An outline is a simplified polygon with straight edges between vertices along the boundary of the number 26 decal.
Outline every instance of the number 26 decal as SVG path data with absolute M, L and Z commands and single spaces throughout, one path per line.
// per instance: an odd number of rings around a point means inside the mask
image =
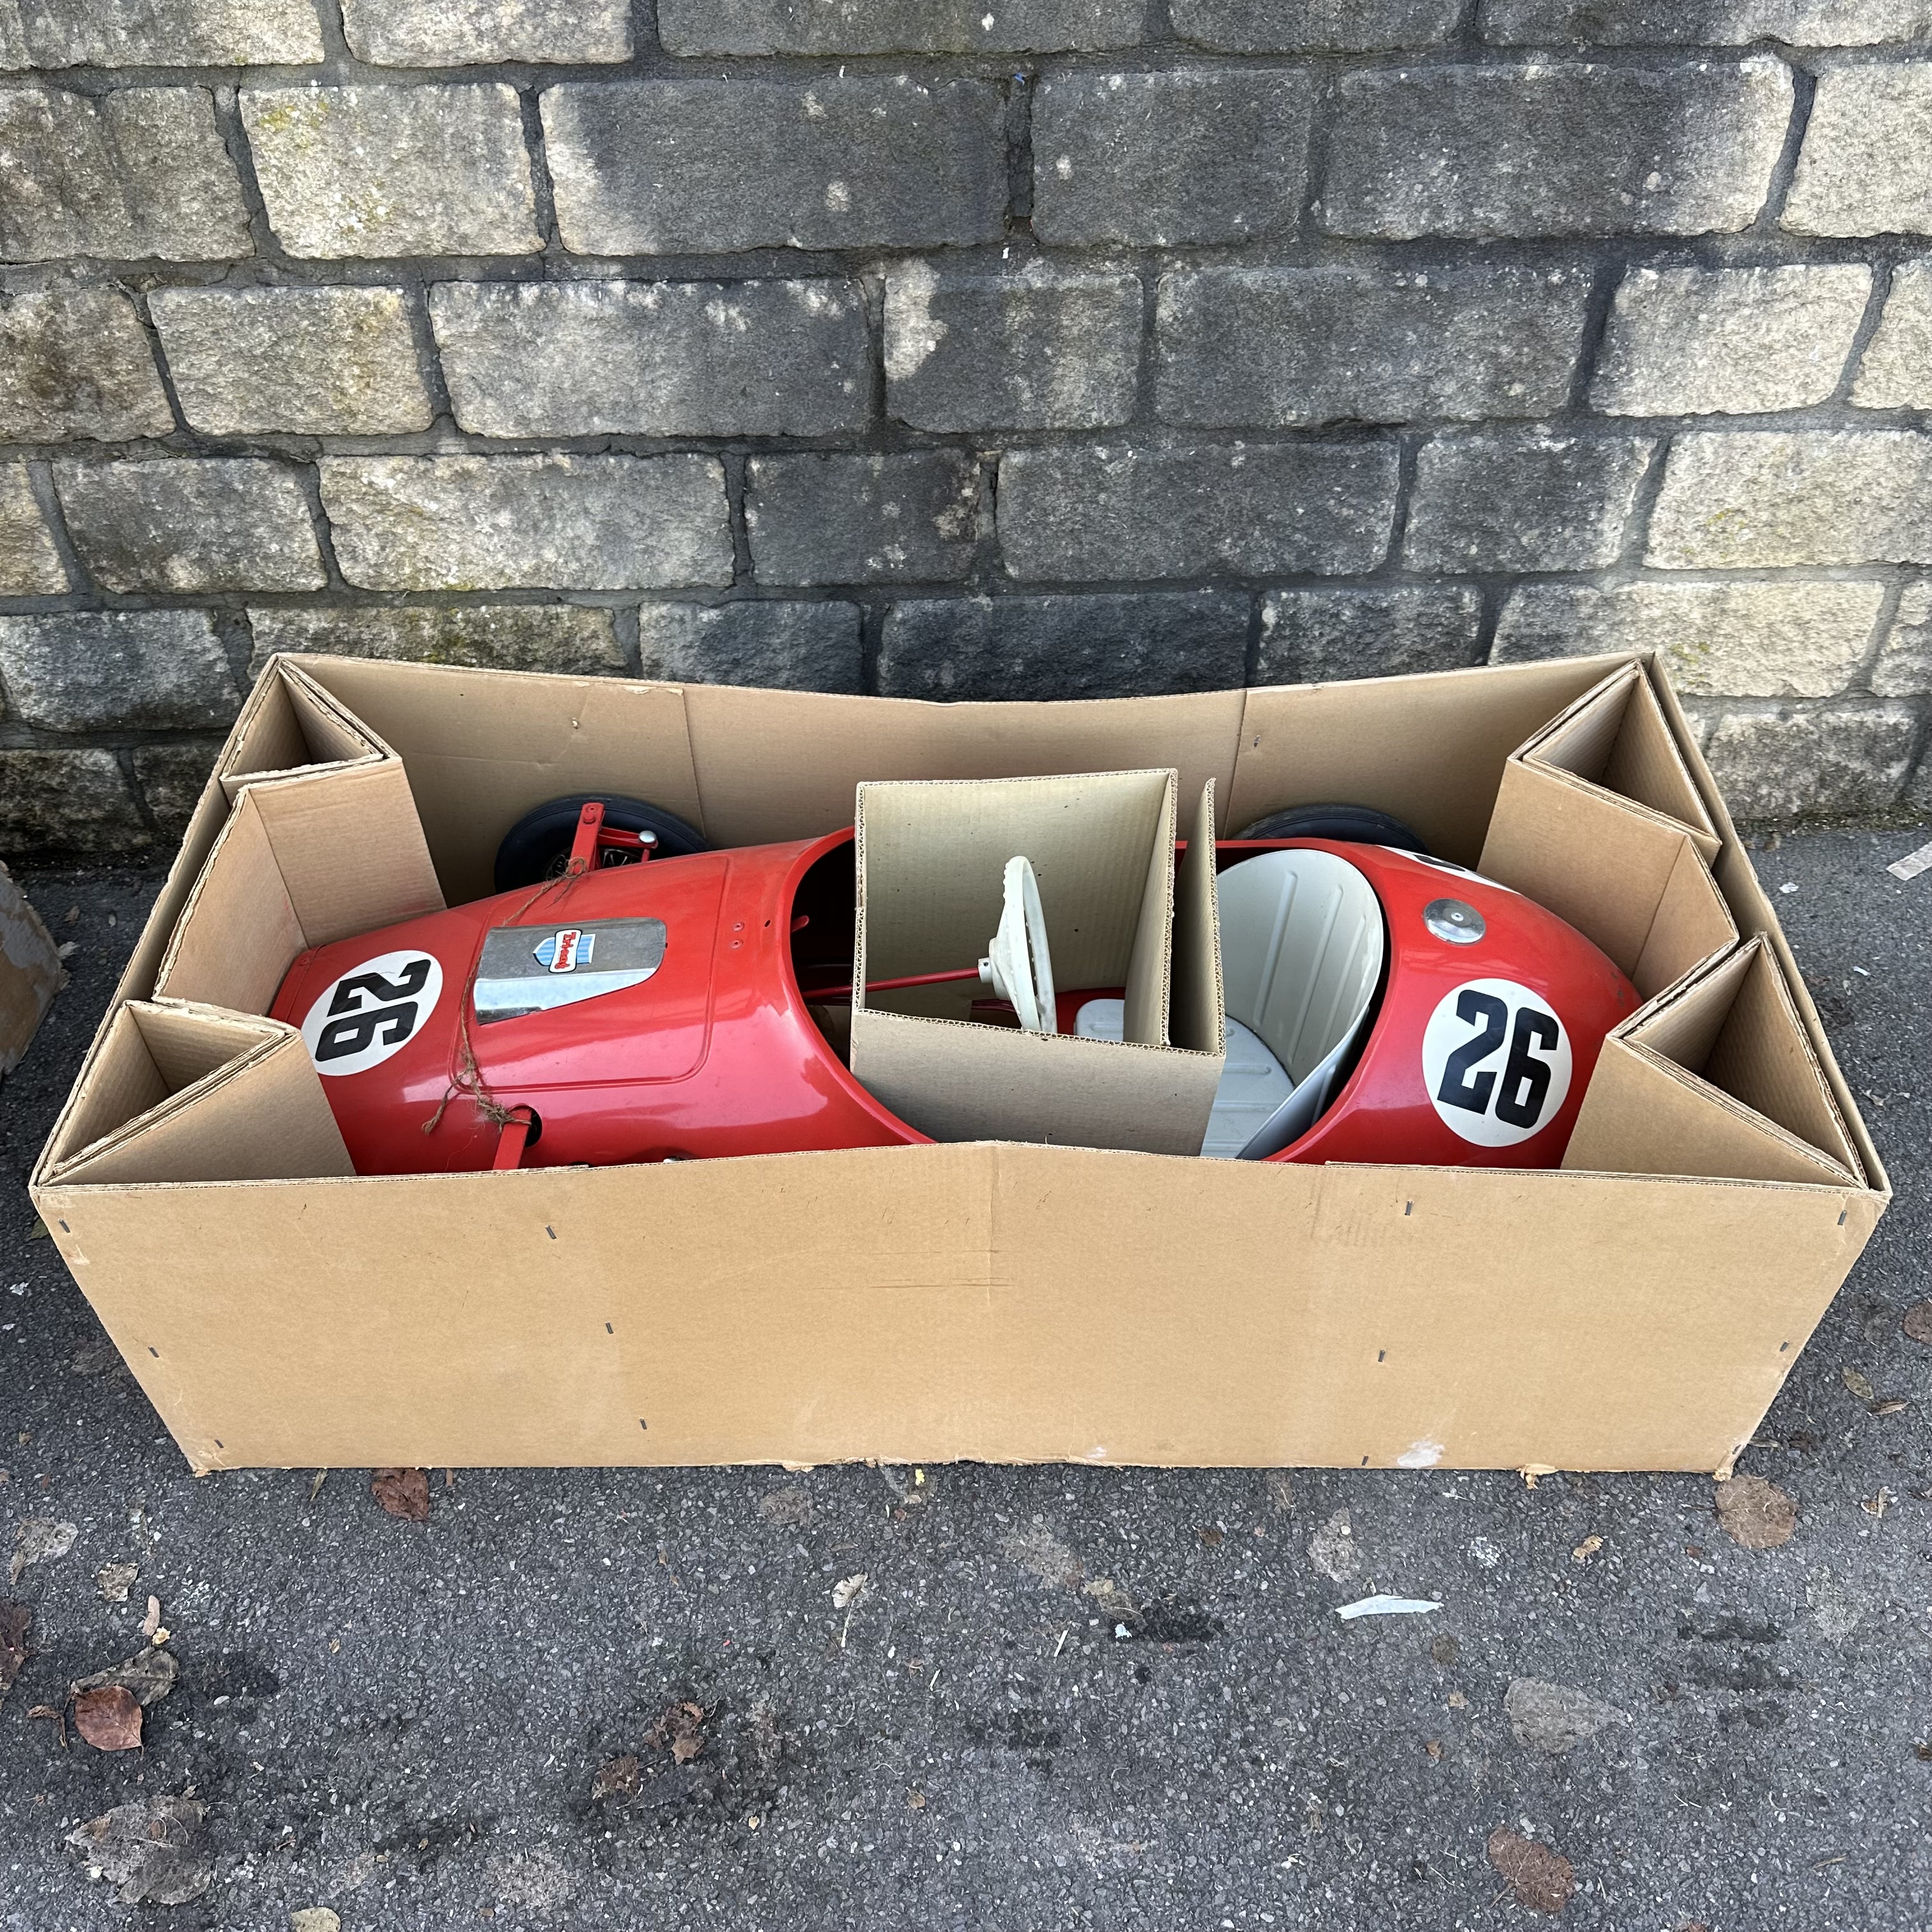
M 300 1028 L 318 1072 L 331 1076 L 358 1073 L 383 1062 L 415 1036 L 436 1004 L 443 982 L 440 963 L 431 955 L 417 952 L 395 952 L 372 958 L 330 984 L 311 1006 Z
M 1530 1138 L 1555 1117 L 1567 1096 L 1573 1069 L 1568 1035 L 1556 1012 L 1540 996 L 1515 982 L 1486 979 L 1468 982 L 1444 994 L 1427 1022 L 1421 1048 L 1424 1081 L 1436 1112 L 1458 1136 L 1474 1144 L 1492 1148 L 1514 1145 Z

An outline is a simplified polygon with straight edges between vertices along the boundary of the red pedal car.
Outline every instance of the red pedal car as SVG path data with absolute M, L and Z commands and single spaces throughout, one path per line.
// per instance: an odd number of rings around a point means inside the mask
M 271 1012 L 302 1030 L 358 1174 L 695 1159 L 924 1142 L 854 1079 L 835 1040 L 850 987 L 855 898 L 852 835 L 712 851 L 693 827 L 638 801 L 567 799 L 538 808 L 512 831 L 499 855 L 496 896 L 304 952 L 290 966 Z M 1430 857 L 1396 822 L 1357 807 L 1312 807 L 1274 815 L 1216 848 L 1229 1058 L 1203 1152 L 1250 1159 L 1548 1167 L 1558 1164 L 1604 1034 L 1637 1004 L 1630 983 L 1588 939 L 1509 889 Z M 1047 1028 L 1118 1037 L 1118 988 L 1058 992 Z M 1011 1006 L 987 1002 L 974 1016 L 1016 1024 Z

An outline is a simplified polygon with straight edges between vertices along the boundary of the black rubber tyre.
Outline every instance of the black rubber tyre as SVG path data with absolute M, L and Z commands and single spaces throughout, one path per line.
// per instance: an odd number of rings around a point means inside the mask
M 1232 836 L 1239 840 L 1314 838 L 1376 844 L 1431 856 L 1427 844 L 1409 827 L 1393 816 L 1371 808 L 1346 804 L 1316 804 L 1292 808 L 1266 815 Z
M 619 830 L 656 833 L 658 856 L 683 856 L 711 850 L 710 843 L 696 828 L 671 812 L 645 801 L 611 795 L 585 794 L 556 798 L 535 807 L 514 824 L 500 843 L 495 862 L 494 886 L 500 892 L 536 885 L 560 874 L 567 862 L 583 806 L 593 802 L 603 803 L 606 824 Z

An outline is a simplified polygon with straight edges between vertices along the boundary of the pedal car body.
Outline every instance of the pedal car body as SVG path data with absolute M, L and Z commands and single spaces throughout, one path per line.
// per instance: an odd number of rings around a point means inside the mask
M 602 866 L 309 950 L 292 962 L 271 1012 L 302 1031 L 358 1174 L 470 1170 L 500 1165 L 506 1120 L 521 1123 L 516 1165 L 604 1165 L 922 1142 L 851 1076 L 832 1040 L 852 952 L 852 832 L 809 840 Z M 1552 1166 L 1559 1162 L 1604 1033 L 1636 1004 L 1628 981 L 1575 929 L 1516 893 L 1453 866 L 1381 845 L 1297 838 L 1218 846 L 1232 1062 L 1230 1121 L 1208 1150 L 1290 1160 Z M 1063 1022 L 1104 1033 L 1106 988 L 1061 994 Z M 1282 876 L 1228 875 L 1258 857 Z

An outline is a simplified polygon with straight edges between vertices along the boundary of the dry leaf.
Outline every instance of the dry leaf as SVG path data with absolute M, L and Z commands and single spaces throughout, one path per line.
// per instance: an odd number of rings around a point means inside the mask
M 1224 1532 L 1216 1526 L 1209 1526 L 1201 1529 L 1198 1533 L 1199 1540 L 1203 1545 L 1209 1548 L 1218 1546 L 1224 1540 Z
M 1593 1534 L 1587 1538 L 1572 1551 L 1573 1561 L 1580 1565 L 1586 1564 L 1589 1558 L 1602 1549 L 1604 1539 L 1599 1535 Z
M 703 1750 L 704 1741 L 703 1726 L 707 1714 L 703 1706 L 694 1702 L 686 1701 L 671 1705 L 656 1720 L 646 1741 L 659 1748 L 668 1748 L 675 1762 L 683 1765 L 695 1759 Z
M 3 1699 L 28 1658 L 28 1634 L 31 1622 L 31 1612 L 26 1606 L 0 1601 L 0 1699 Z
M 1568 1860 L 1544 1846 L 1501 1826 L 1490 1834 L 1486 1848 L 1490 1862 L 1508 1882 L 1519 1903 L 1533 1911 L 1552 1916 L 1562 1912 L 1575 1889 L 1574 1870 Z
M 1872 1406 L 1871 1412 L 1874 1416 L 1882 1417 L 1899 1413 L 1909 1407 L 1909 1402 L 1904 1399 L 1889 1398 L 1875 1402 Z
M 57 1724 L 59 1742 L 63 1751 L 68 1748 L 66 1727 L 64 1710 L 44 1703 L 29 1707 L 26 1714 L 28 1720 L 52 1720 Z
M 132 1562 L 104 1564 L 97 1573 L 97 1589 L 101 1600 L 110 1602 L 126 1603 L 132 1586 L 139 1576 L 138 1566 Z
M 810 1496 L 802 1486 L 789 1485 L 760 1496 L 756 1506 L 758 1514 L 766 1521 L 782 1527 L 800 1529 L 810 1526 L 815 1512 Z
M 591 1796 L 593 1802 L 611 1797 L 633 1795 L 638 1789 L 640 1782 L 639 1763 L 636 1756 L 627 1754 L 612 1758 L 600 1768 L 592 1784 Z
M 146 1611 L 140 1628 L 142 1636 L 152 1641 L 160 1626 L 160 1605 L 158 1598 L 150 1594 L 148 1598 Z
M 1841 1380 L 1846 1388 L 1859 1401 L 1870 1405 L 1876 1399 L 1875 1387 L 1860 1370 L 1850 1366 L 1844 1366 L 1840 1370 Z
M 1449 1707 L 1458 1709 L 1465 1709 L 1468 1708 L 1468 1700 L 1466 1695 L 1459 1690 L 1454 1690 L 1448 1695 L 1446 1702 Z
M 909 1808 L 916 1810 L 925 1809 L 927 1803 L 926 1794 L 916 1788 L 909 1791 L 907 1802 Z
M 1425 1741 L 1424 1747 L 1426 1752 L 1432 1761 L 1439 1761 L 1442 1754 L 1442 1746 L 1439 1740 L 1431 1739 Z
M 9 1581 L 14 1583 L 26 1569 L 38 1563 L 62 1558 L 70 1551 L 78 1536 L 78 1526 L 70 1521 L 55 1522 L 49 1520 L 29 1517 L 22 1520 L 16 1531 L 16 1546 L 10 1564 Z
M 85 1741 L 102 1751 L 116 1751 L 140 1748 L 142 1739 L 141 1705 L 124 1686 L 117 1684 L 82 1690 L 73 1700 L 75 1728 Z
M 139 1652 L 122 1664 L 71 1684 L 69 1694 L 77 1698 L 82 1693 L 118 1686 L 128 1691 L 144 1708 L 168 1695 L 176 1684 L 178 1669 L 175 1658 L 164 1651 L 151 1648 Z
M 118 1899 L 123 1904 L 180 1904 L 190 1901 L 206 1891 L 213 1876 L 205 1844 L 206 1806 L 190 1798 L 160 1796 L 122 1805 L 89 1821 L 68 1834 L 64 1843 L 86 1862 L 90 1877 L 106 1880 L 118 1886 Z
M 418 1522 L 426 1521 L 429 1513 L 429 1492 L 426 1474 L 422 1469 L 395 1468 L 372 1472 L 370 1491 L 382 1508 L 392 1516 Z
M 1138 1619 L 1140 1614 L 1139 1607 L 1130 1594 L 1111 1578 L 1102 1577 L 1093 1580 L 1084 1586 L 1084 1594 L 1093 1598 L 1107 1616 L 1116 1618 Z
M 835 1610 L 844 1610 L 855 1604 L 865 1592 L 868 1582 L 868 1573 L 860 1572 L 841 1580 L 832 1588 L 830 1598 Z
M 1901 1326 L 1909 1338 L 1922 1344 L 1932 1346 L 1932 1298 L 1916 1302 L 1906 1310 L 1902 1318 Z
M 1798 1510 L 1794 1499 L 1762 1478 L 1746 1474 L 1716 1485 L 1715 1510 L 1720 1524 L 1732 1540 L 1747 1549 L 1762 1551 L 1780 1546 L 1790 1539 L 1795 1531 Z
M 309 1493 L 309 1501 L 312 1504 L 316 1500 L 326 1482 L 328 1472 L 326 1468 L 316 1470 Z

